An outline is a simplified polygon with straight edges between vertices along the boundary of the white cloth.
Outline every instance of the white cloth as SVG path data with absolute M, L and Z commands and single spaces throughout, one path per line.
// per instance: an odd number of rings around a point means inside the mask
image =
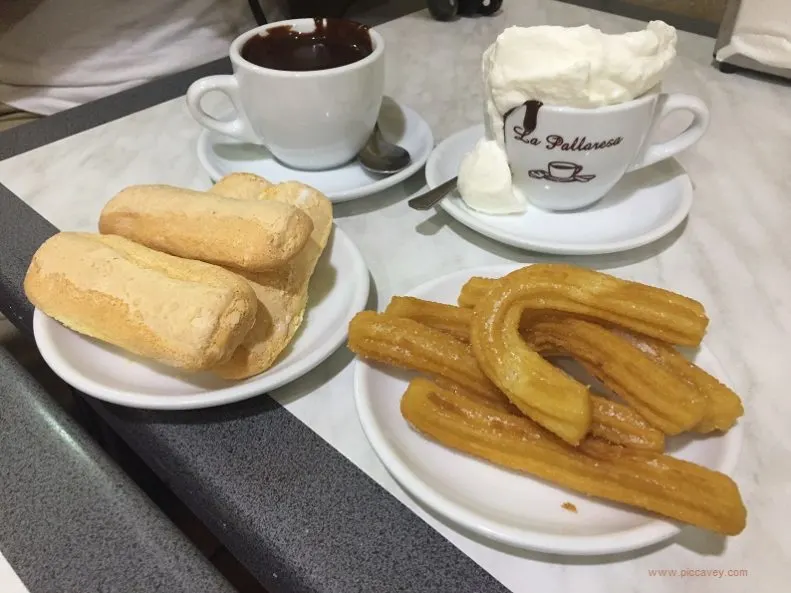
M 787 0 L 741 0 L 731 38 L 726 45 L 719 49 L 716 56 L 719 61 L 726 61 L 730 57 L 738 54 L 752 59 L 764 65 L 782 69 L 791 68 L 791 2 Z
M 132 87 L 157 77 L 187 69 L 226 55 L 230 41 L 243 31 L 256 26 L 247 0 L 0 0 L 0 102 L 24 110 L 46 115 Z M 270 21 L 283 18 L 274 0 L 263 0 L 261 4 Z

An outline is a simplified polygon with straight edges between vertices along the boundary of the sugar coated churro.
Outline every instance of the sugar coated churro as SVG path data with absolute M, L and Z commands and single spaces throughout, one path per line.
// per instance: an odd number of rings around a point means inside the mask
M 736 484 L 722 473 L 663 454 L 666 436 L 687 432 L 728 431 L 744 412 L 739 396 L 682 355 L 675 345 L 699 345 L 709 322 L 701 304 L 678 294 L 569 265 L 536 264 L 498 278 L 472 278 L 462 287 L 457 306 L 411 297 L 394 297 L 384 313 L 362 312 L 355 317 L 349 326 L 349 347 L 363 359 L 417 372 L 401 400 L 401 415 L 415 430 L 443 445 L 513 471 L 525 473 L 584 494 L 624 504 L 724 534 L 739 534 L 745 526 L 746 512 Z M 597 380 L 573 377 L 557 366 L 556 357 L 571 358 Z M 595 392 L 597 382 L 609 392 Z
M 404 417 L 417 431 L 446 446 L 509 469 L 530 474 L 556 484 L 588 495 L 635 506 L 678 520 L 729 535 L 739 534 L 745 526 L 746 512 L 736 485 L 728 476 L 666 455 L 615 446 L 596 439 L 587 439 L 577 448 L 571 447 L 528 419 L 492 409 L 460 394 L 443 389 L 427 380 L 418 378 L 411 382 L 401 401 L 401 410 Z

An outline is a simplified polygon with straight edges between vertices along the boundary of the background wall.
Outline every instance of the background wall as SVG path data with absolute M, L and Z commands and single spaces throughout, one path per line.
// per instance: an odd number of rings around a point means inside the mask
M 603 11 L 643 20 L 661 19 L 678 28 L 700 34 L 716 37 L 728 0 L 561 0 L 571 3 Z
M 680 29 L 715 37 L 717 33 L 728 0 L 560 0 L 570 3 L 646 21 L 656 19 L 661 19 Z M 342 14 L 361 21 L 373 23 L 391 19 L 426 7 L 426 0 L 262 0 L 263 3 L 270 2 L 284 3 L 289 7 L 288 11 L 295 16 L 336 16 Z M 517 2 L 521 0 L 504 0 L 504 4 L 511 2 Z

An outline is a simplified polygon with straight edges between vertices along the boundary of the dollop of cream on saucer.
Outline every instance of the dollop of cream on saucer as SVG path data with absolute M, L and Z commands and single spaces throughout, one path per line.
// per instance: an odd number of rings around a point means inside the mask
M 468 207 L 486 214 L 511 214 L 524 212 L 526 208 L 526 199 L 514 191 L 511 173 L 505 152 L 496 141 L 481 139 L 473 151 L 465 156 L 461 164 L 458 176 L 458 188 L 462 198 Z

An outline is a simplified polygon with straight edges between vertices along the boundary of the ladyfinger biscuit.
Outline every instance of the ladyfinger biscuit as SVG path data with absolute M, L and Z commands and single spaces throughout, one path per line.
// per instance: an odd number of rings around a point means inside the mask
M 218 266 L 168 255 L 137 244 L 120 236 L 63 232 L 55 235 L 45 242 L 34 255 L 24 282 L 25 292 L 32 303 L 47 315 L 76 331 L 170 366 L 192 371 L 205 370 L 229 359 L 254 324 L 257 305 L 255 293 L 243 278 Z
M 313 231 L 304 249 L 291 261 L 277 269 L 259 273 L 244 272 L 243 276 L 249 281 L 258 299 L 258 311 L 255 325 L 229 360 L 212 370 L 225 379 L 241 379 L 261 373 L 269 369 L 292 340 L 303 321 L 308 299 L 308 288 L 317 263 L 329 240 L 333 225 L 332 204 L 321 192 L 299 182 L 288 182 L 272 185 L 259 177 L 248 174 L 243 177 L 223 178 L 210 192 L 224 192 L 230 197 L 232 193 L 239 198 L 254 196 L 256 200 L 276 202 L 293 205 L 307 214 L 313 222 Z
M 235 200 L 212 194 L 162 185 L 140 185 L 127 188 L 115 196 L 103 209 L 99 223 L 100 233 L 120 235 L 151 248 L 181 257 L 198 260 L 247 271 L 262 271 L 277 268 L 288 262 L 304 248 L 313 229 L 312 219 L 300 209 L 290 204 L 274 201 Z
M 234 172 L 223 177 L 208 191 L 212 194 L 229 198 L 241 200 L 254 200 L 261 199 L 263 192 L 274 185 L 266 179 L 252 173 Z

